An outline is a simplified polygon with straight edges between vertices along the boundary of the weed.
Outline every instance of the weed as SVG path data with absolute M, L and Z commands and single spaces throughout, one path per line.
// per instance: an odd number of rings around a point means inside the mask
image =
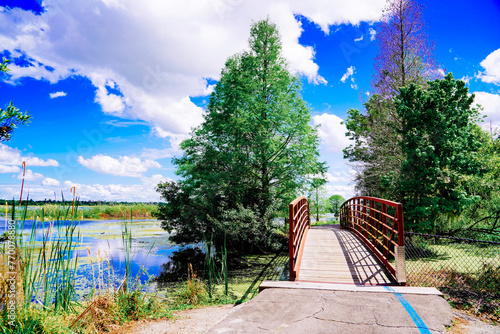
M 199 305 L 207 300 L 207 292 L 202 281 L 198 278 L 194 272 L 191 264 L 189 264 L 188 275 L 188 280 L 184 284 L 180 285 L 178 292 L 176 297 L 178 304 Z

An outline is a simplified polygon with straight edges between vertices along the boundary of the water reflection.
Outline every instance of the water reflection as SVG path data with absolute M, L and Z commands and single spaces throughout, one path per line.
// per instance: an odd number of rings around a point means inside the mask
M 123 280 L 126 271 L 124 246 L 122 236 L 124 228 L 124 222 L 119 220 L 92 221 L 83 220 L 73 224 L 77 226 L 71 240 L 75 246 L 72 258 L 78 257 L 78 268 L 75 280 L 75 286 L 81 294 L 87 293 L 92 287 L 105 289 L 109 287 L 116 288 Z M 137 278 L 139 283 L 146 283 L 151 276 L 159 276 L 167 268 L 171 268 L 169 277 L 174 277 L 175 273 L 183 271 L 183 267 L 176 262 L 169 263 L 177 258 L 174 254 L 186 249 L 198 254 L 202 253 L 198 245 L 189 245 L 183 246 L 172 244 L 168 241 L 169 234 L 160 228 L 160 223 L 154 219 L 135 221 L 131 224 L 132 241 L 131 248 L 131 268 L 130 277 L 133 279 Z M 55 241 L 59 239 L 65 242 L 71 241 L 64 235 L 71 221 L 62 221 L 58 223 L 42 222 L 36 221 L 34 238 L 36 247 L 41 247 L 43 240 Z M 33 220 L 25 220 L 23 228 L 23 240 L 25 244 L 32 240 Z M 0 227 L 5 223 L 5 219 L 0 219 Z M 35 253 L 38 254 L 38 248 Z

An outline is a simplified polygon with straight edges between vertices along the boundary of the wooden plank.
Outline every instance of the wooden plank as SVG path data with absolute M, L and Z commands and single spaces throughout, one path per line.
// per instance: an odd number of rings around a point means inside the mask
M 346 230 L 341 230 L 336 226 L 321 226 L 319 227 L 313 227 L 308 231 L 308 235 L 305 243 L 300 270 L 297 280 L 341 282 L 361 284 L 381 284 L 394 283 L 374 256 L 363 243 L 350 232 Z

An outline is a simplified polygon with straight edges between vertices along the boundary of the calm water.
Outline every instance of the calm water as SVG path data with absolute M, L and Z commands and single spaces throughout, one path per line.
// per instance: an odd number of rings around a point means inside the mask
M 104 260 L 104 275 L 106 280 L 114 271 L 115 285 L 122 281 L 125 274 L 125 254 L 123 245 L 122 234 L 124 230 L 124 222 L 119 220 L 111 220 L 93 221 L 83 220 L 77 223 L 72 242 L 76 244 L 76 250 L 72 256 L 78 255 L 79 259 L 76 286 L 79 291 L 85 291 L 94 285 L 94 276 L 98 281 L 99 270 L 96 261 L 98 255 L 109 260 L 113 270 L 108 272 L 108 263 Z M 148 275 L 144 274 L 140 275 L 140 282 L 145 283 L 151 275 L 158 276 L 162 269 L 163 264 L 167 266 L 173 253 L 183 249 L 200 247 L 196 245 L 188 245 L 183 247 L 169 243 L 168 239 L 169 234 L 161 229 L 159 220 L 139 220 L 133 222 L 131 226 L 132 235 L 131 268 L 131 273 L 130 277 L 135 278 L 142 268 L 146 269 Z M 58 238 L 58 232 L 56 226 L 50 227 L 50 223 L 42 224 L 37 222 L 37 229 L 36 240 L 40 241 L 48 235 L 51 240 Z M 33 224 L 33 220 L 26 220 L 24 224 L 23 235 L 25 241 L 29 240 Z M 6 221 L 3 217 L 0 221 L 0 231 L 4 231 Z M 70 222 L 62 222 L 60 231 L 64 232 Z M 93 266 L 90 262 L 89 249 L 92 255 Z

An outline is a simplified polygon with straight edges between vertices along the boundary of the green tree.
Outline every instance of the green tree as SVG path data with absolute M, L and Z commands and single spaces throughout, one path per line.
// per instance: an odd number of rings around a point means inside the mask
M 309 192 L 309 196 L 310 208 L 315 212 L 316 216 L 316 221 L 319 222 L 319 217 L 320 213 L 323 214 L 328 211 L 329 204 L 327 196 L 326 187 L 325 189 L 326 180 L 322 178 L 313 178 L 310 187 Z
M 400 95 L 394 99 L 398 113 L 404 124 L 402 131 L 402 147 L 405 157 L 402 167 L 402 175 L 400 183 L 405 207 L 405 226 L 412 230 L 437 232 L 436 219 L 442 215 L 455 216 L 461 213 L 463 209 L 477 201 L 478 197 L 467 191 L 467 182 L 472 176 L 481 174 L 484 170 L 481 166 L 478 153 L 482 143 L 481 135 L 475 122 L 478 118 L 478 110 L 471 107 L 474 100 L 474 95 L 469 96 L 468 89 L 463 81 L 456 81 L 451 73 L 442 80 L 429 81 L 429 89 L 426 91 L 419 86 L 413 84 L 400 90 Z
M 228 59 L 208 103 L 203 124 L 194 130 L 191 137 L 182 143 L 183 156 L 173 160 L 181 181 L 161 183 L 157 189 L 167 202 L 159 206 L 159 216 L 165 229 L 177 231 L 172 239 L 177 242 L 198 242 L 205 236 L 215 234 L 216 241 L 226 235 L 230 246 L 249 249 L 252 245 L 267 248 L 276 242 L 276 225 L 273 218 L 299 192 L 306 189 L 308 175 L 325 173 L 325 164 L 318 162 L 318 138 L 316 129 L 310 126 L 311 115 L 299 92 L 300 80 L 291 74 L 281 53 L 281 44 L 278 30 L 274 24 L 266 20 L 252 24 L 249 41 L 249 49 Z
M 404 154 L 399 144 L 401 138 L 398 131 L 402 129 L 403 125 L 394 105 L 393 98 L 399 93 L 399 89 L 410 84 L 426 85 L 427 80 L 434 78 L 438 72 L 432 57 L 432 45 L 428 42 L 425 30 L 425 23 L 422 16 L 422 6 L 414 0 L 387 0 L 380 26 L 380 30 L 377 35 L 378 51 L 374 66 L 375 71 L 372 86 L 373 93 L 365 104 L 366 112 L 363 113 L 355 109 L 349 109 L 346 121 L 347 135 L 355 142 L 344 150 L 344 157 L 352 163 L 358 173 L 355 179 L 356 183 L 356 190 L 363 195 L 387 198 L 397 201 L 401 201 L 401 196 L 398 186 L 400 176 L 401 164 L 404 159 Z
M 345 201 L 345 199 L 340 195 L 334 195 L 330 197 L 329 196 L 328 200 L 330 203 L 330 211 L 332 214 L 333 212 L 335 216 L 338 216 L 340 212 L 340 208 Z
M 31 116 L 25 112 L 24 114 L 10 102 L 5 110 L 0 107 L 0 141 L 6 141 L 10 139 L 13 131 L 18 124 L 24 124 L 28 123 Z M 3 57 L 3 61 L 0 65 L 0 72 L 8 72 L 8 68 L 7 66 L 10 61 Z
M 463 213 L 453 224 L 449 223 L 447 227 L 451 234 L 456 235 L 460 235 L 468 238 L 485 239 L 500 241 L 500 138 L 484 131 L 478 130 L 479 134 L 482 138 L 483 144 L 479 151 L 480 164 L 485 170 L 484 174 L 471 176 L 467 181 L 466 188 L 466 192 L 476 196 L 480 199 L 465 209 Z

